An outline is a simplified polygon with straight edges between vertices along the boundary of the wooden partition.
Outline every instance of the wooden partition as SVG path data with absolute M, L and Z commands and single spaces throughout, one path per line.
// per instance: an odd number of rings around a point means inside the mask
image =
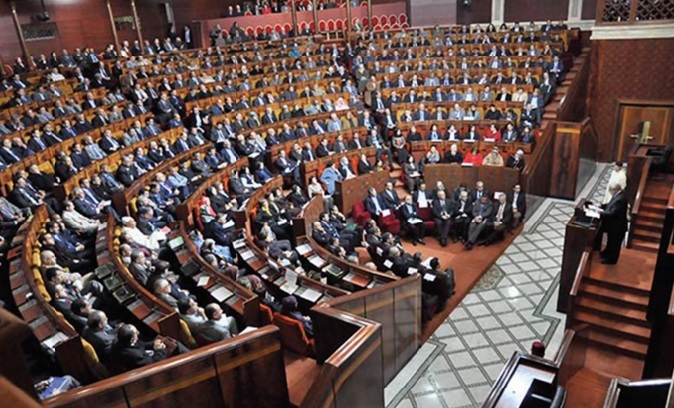
M 383 367 L 381 325 L 371 320 L 362 318 L 343 311 L 321 304 L 310 310 L 316 333 L 323 333 L 316 337 L 317 353 L 321 353 L 317 359 L 322 365 L 321 370 L 312 384 L 300 406 L 302 408 L 332 407 L 337 408 L 368 407 L 384 407 L 384 375 Z
M 527 194 L 541 196 L 545 196 L 549 195 L 551 168 L 550 164 L 553 159 L 553 150 L 554 135 L 556 131 L 556 124 L 553 122 L 547 124 L 533 154 L 530 159 L 526 161 L 525 166 L 522 172 L 522 187 Z
M 574 200 L 579 191 L 594 173 L 596 166 L 597 138 L 590 118 L 586 118 L 582 123 L 571 122 L 557 122 L 552 149 L 553 162 L 547 164 L 551 169 L 549 189 L 549 195 L 560 198 Z
M 471 167 L 466 167 L 454 164 L 443 164 L 426 165 L 424 171 L 424 179 L 429 189 L 433 189 L 438 181 L 442 181 L 450 191 L 459 186 L 459 183 L 465 182 L 471 189 L 479 179 L 484 182 L 485 189 L 494 193 L 499 192 L 505 193 L 511 191 L 513 186 L 520 182 L 520 172 L 515 169 L 500 167 L 485 166 Z
M 167 407 L 289 407 L 289 403 L 283 359 L 278 330 L 275 326 L 266 326 L 254 331 L 138 369 L 108 379 L 86 387 L 75 389 L 43 402 L 46 407 L 95 407 L 99 408 L 114 407 L 160 406 Z
M 328 301 L 324 306 L 333 308 L 377 322 L 381 324 L 384 382 L 389 383 L 393 378 L 412 357 L 421 345 L 422 324 L 421 319 L 421 278 L 418 274 L 365 291 L 355 293 Z M 322 332 L 316 329 L 317 360 L 321 362 L 327 359 L 335 345 L 340 343 L 339 336 L 333 331 Z M 324 341 L 319 340 L 320 336 L 325 336 Z
M 668 396 L 672 385 L 672 378 L 640 381 L 633 381 L 623 378 L 616 378 L 611 381 L 604 403 L 603 408 L 642 407 L 667 407 Z
M 370 173 L 346 180 L 336 182 L 334 195 L 335 203 L 338 207 L 346 216 L 350 216 L 354 203 L 361 202 L 367 197 L 367 192 L 369 188 L 374 187 L 379 193 L 383 188 L 385 183 L 391 180 L 389 171 L 382 171 Z
M 594 239 L 597 233 L 597 223 L 593 222 L 584 215 L 583 208 L 585 200 L 581 200 L 581 202 L 577 205 L 574 216 L 570 219 L 566 226 L 562 265 L 560 275 L 560 283 L 557 306 L 557 311 L 568 314 L 568 305 L 570 292 L 577 274 L 579 264 L 586 250 L 592 247 Z

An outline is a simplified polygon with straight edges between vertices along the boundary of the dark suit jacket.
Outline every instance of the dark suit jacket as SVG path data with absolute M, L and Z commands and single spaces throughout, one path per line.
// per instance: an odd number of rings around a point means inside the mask
M 621 192 L 612 197 L 612 198 L 607 204 L 603 204 L 602 207 L 604 211 L 601 214 L 601 223 L 602 221 L 601 229 L 608 232 L 623 233 L 627 230 L 627 200 L 623 191 Z
M 125 370 L 130 370 L 148 365 L 162 360 L 166 358 L 166 353 L 162 350 L 155 350 L 151 355 L 145 352 L 148 350 L 152 350 L 152 343 L 143 343 L 139 342 L 133 346 L 120 346 L 119 344 L 115 344 L 112 348 L 111 361 L 114 361 L 115 365 Z
M 392 190 L 392 196 L 390 195 L 388 191 L 385 190 L 379 195 L 380 199 L 380 201 L 384 203 L 385 207 L 390 209 L 394 209 L 400 204 L 400 200 L 395 190 Z
M 524 219 L 526 212 L 526 197 L 525 193 L 521 192 L 518 195 L 516 204 L 517 210 L 521 213 L 522 217 L 522 219 Z M 506 201 L 512 206 L 514 197 L 514 193 L 511 191 L 507 193 L 507 197 Z
M 454 215 L 455 209 L 454 202 L 446 197 L 444 205 L 443 207 L 438 199 L 433 200 L 432 205 L 432 209 L 433 217 L 439 219 L 442 217 L 443 211 L 447 213 L 450 217 Z

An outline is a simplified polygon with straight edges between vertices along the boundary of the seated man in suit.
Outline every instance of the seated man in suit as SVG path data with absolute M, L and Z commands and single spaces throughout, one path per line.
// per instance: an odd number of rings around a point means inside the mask
M 386 208 L 396 212 L 401 203 L 396 191 L 394 190 L 392 182 L 386 182 L 385 189 L 380 195 L 381 200 Z
M 167 345 L 159 338 L 149 342 L 144 342 L 139 339 L 139 332 L 136 327 L 130 324 L 125 324 L 119 327 L 117 334 L 117 341 L 112 347 L 111 357 L 110 361 L 121 371 L 126 371 L 142 367 L 163 360 L 167 357 L 166 351 Z
M 483 194 L 480 199 L 475 201 L 473 205 L 472 213 L 474 217 L 470 223 L 468 230 L 468 237 L 465 243 L 465 248 L 468 250 L 472 249 L 477 240 L 484 231 L 488 231 L 493 224 L 494 208 L 487 194 Z
M 447 199 L 445 191 L 442 190 L 437 193 L 437 198 L 433 200 L 432 207 L 433 218 L 437 229 L 439 233 L 438 239 L 444 248 L 447 244 L 447 240 L 452 224 L 454 213 L 454 204 L 451 200 Z
M 377 194 L 376 189 L 372 187 L 368 191 L 368 196 L 365 200 L 365 206 L 367 211 L 372 215 L 373 219 L 378 220 L 382 214 L 387 208 L 384 203 L 382 199 Z
M 505 194 L 501 193 L 498 197 L 499 204 L 497 206 L 491 230 L 488 236 L 483 243 L 485 246 L 490 244 L 503 236 L 504 232 L 511 227 L 513 219 L 513 213 L 512 206 L 507 201 Z
M 414 246 L 420 243 L 425 245 L 424 235 L 425 237 L 425 224 L 420 218 L 418 210 L 413 201 L 413 197 L 411 195 L 407 195 L 404 200 L 404 202 L 400 207 L 400 216 L 402 221 L 409 232 Z
M 196 336 L 202 341 L 209 344 L 228 339 L 237 334 L 237 332 L 232 332 L 231 330 L 236 328 L 236 323 L 232 324 L 231 322 L 233 318 L 225 316 L 221 307 L 216 303 L 210 303 L 204 309 L 206 320 L 199 327 Z M 223 318 L 226 322 L 230 322 L 227 325 L 222 323 Z
M 109 359 L 112 347 L 117 338 L 117 334 L 118 330 L 108 324 L 108 319 L 104 311 L 92 310 L 88 317 L 86 326 L 82 333 L 82 337 L 90 343 L 94 348 L 97 354 L 102 361 L 106 363 Z
M 522 192 L 520 184 L 515 184 L 512 191 L 508 192 L 507 197 L 507 202 L 511 205 L 513 213 L 513 222 L 512 229 L 516 228 L 520 222 L 523 222 L 526 214 L 526 196 L 524 192 Z
M 506 167 L 511 168 L 517 169 L 521 171 L 525 166 L 524 154 L 523 150 L 519 149 L 516 153 L 510 156 L 509 157 L 506 164 Z

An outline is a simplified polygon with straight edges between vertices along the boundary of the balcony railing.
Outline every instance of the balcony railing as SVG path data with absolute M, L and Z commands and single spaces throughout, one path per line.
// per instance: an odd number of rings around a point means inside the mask
M 674 1 L 670 0 L 600 0 L 598 3 L 597 24 L 632 24 L 653 23 L 674 22 Z

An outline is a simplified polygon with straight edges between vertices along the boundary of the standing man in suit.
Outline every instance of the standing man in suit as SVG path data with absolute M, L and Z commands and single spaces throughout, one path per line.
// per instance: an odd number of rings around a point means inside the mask
M 598 207 L 601 223 L 595 241 L 594 249 L 600 249 L 604 233 L 607 235 L 607 243 L 605 248 L 600 254 L 602 259 L 601 263 L 611 265 L 617 263 L 620 254 L 621 246 L 627 227 L 627 200 L 624 192 L 620 185 L 616 183 L 609 185 L 609 191 L 612 197 L 609 202 Z

